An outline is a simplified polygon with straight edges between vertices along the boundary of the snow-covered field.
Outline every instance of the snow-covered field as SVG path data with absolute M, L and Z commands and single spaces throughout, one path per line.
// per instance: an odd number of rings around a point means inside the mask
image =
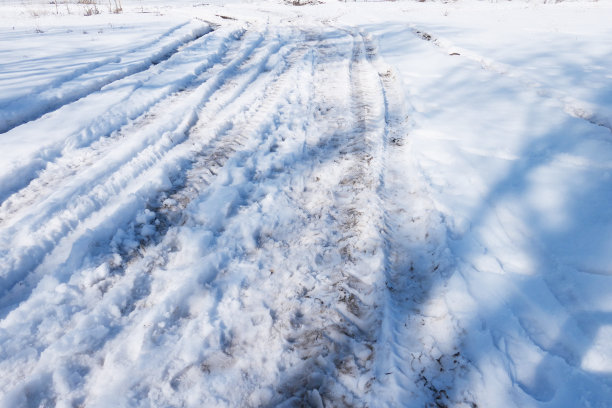
M 0 1 L 0 407 L 609 407 L 612 400 L 612 2 L 558 3 L 331 3 L 298 7 L 271 3 L 123 0 L 123 13 L 111 13 L 114 3 L 98 2 L 98 14 L 87 16 L 91 3 Z

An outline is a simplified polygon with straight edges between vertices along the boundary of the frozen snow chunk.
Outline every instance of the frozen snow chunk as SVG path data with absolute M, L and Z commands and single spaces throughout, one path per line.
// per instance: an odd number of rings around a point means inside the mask
M 585 355 L 582 361 L 582 368 L 587 371 L 598 373 L 604 373 L 608 374 L 612 373 L 612 325 L 606 325 L 599 329 L 592 346 Z
M 82 275 L 83 277 L 83 284 L 89 287 L 106 278 L 110 271 L 108 263 L 105 263 L 97 267 L 89 269 L 84 271 Z
M 139 224 L 146 224 L 150 222 L 151 220 L 155 218 L 155 213 L 147 209 L 144 210 L 146 211 L 139 213 L 136 217 L 136 222 Z
M 163 207 L 170 208 L 175 207 L 179 204 L 178 203 L 176 200 L 171 198 L 168 198 L 163 201 Z
M 320 397 L 319 391 L 315 389 L 306 393 L 307 399 L 311 407 L 316 408 L 322 408 L 324 407 L 321 396 Z
M 154 226 L 150 224 L 145 224 L 141 229 L 141 235 L 145 237 L 147 237 L 155 235 L 156 230 L 155 226 Z

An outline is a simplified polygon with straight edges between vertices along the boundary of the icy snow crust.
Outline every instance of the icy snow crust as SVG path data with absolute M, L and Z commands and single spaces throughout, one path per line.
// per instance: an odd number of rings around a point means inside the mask
M 3 2 L 0 11 L 0 406 L 189 407 L 399 407 L 444 406 L 607 407 L 612 399 L 612 74 L 612 5 L 605 3 L 536 4 L 332 3 L 298 8 L 273 4 L 215 4 L 124 0 L 124 13 L 83 16 L 53 4 Z

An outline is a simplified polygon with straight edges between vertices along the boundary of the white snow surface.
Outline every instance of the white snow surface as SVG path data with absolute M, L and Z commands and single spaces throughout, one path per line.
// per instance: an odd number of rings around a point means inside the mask
M 0 407 L 609 407 L 612 400 L 612 31 L 610 2 L 415 3 L 329 3 L 300 6 L 265 3 L 124 0 L 122 14 L 100 1 L 98 14 L 84 16 L 89 4 L 5 1 L 0 3 Z

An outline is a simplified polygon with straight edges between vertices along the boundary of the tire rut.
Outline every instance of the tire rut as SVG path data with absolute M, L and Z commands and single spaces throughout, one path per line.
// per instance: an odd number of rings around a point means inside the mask
M 193 35 L 188 35 L 186 39 L 177 40 L 178 44 L 173 44 L 155 52 L 143 62 L 131 64 L 126 68 L 96 81 L 93 85 L 83 88 L 82 92 L 76 91 L 69 95 L 55 100 L 51 98 L 46 99 L 41 109 L 40 92 L 56 92 L 65 82 L 75 80 L 84 75 L 102 67 L 118 62 L 116 58 L 112 58 L 101 63 L 93 64 L 85 69 L 59 79 L 54 83 L 38 91 L 34 90 L 37 98 L 30 109 L 20 106 L 16 113 L 5 118 L 0 122 L 0 134 L 7 132 L 25 123 L 37 120 L 43 116 L 59 109 L 63 106 L 74 102 L 100 90 L 104 87 L 128 77 L 147 70 L 169 59 L 186 47 L 194 43 L 204 36 L 212 32 L 212 28 L 194 30 Z M 159 43 L 173 32 L 182 27 L 177 27 L 154 42 Z M 32 95 L 18 99 L 19 104 L 23 104 L 23 99 L 35 99 Z M 13 103 L 9 102 L 0 107 L 8 111 Z M 134 53 L 137 49 L 129 52 L 121 57 Z
M 181 224 L 173 223 L 168 215 L 180 212 L 185 207 L 149 205 L 147 209 L 137 217 L 135 223 L 123 228 L 134 231 L 134 238 L 138 240 L 137 245 L 133 247 L 120 247 L 110 244 L 116 254 L 103 254 L 98 258 L 110 271 L 106 279 L 94 281 L 92 287 L 83 290 L 101 290 L 101 297 L 98 305 L 90 313 L 103 316 L 115 305 L 120 305 L 121 318 L 108 326 L 114 334 L 98 344 L 97 349 L 89 349 L 86 353 L 91 354 L 100 349 L 117 335 L 140 301 L 145 301 L 150 289 L 150 274 L 154 268 L 163 269 L 171 253 L 176 249 L 170 237 L 163 247 L 159 247 L 171 226 Z M 225 163 L 248 138 L 256 138 L 265 133 L 266 123 L 274 123 L 275 105 L 288 89 L 290 84 L 288 77 L 290 73 L 299 63 L 305 52 L 304 48 L 291 46 L 283 52 L 286 64 L 275 64 L 275 69 L 262 75 L 255 94 L 257 101 L 252 101 L 248 98 L 234 99 L 233 106 L 224 105 L 229 111 L 242 110 L 247 103 L 254 102 L 240 119 L 224 116 L 217 122 L 228 121 L 233 123 L 231 130 L 222 135 L 214 144 L 203 142 L 202 150 L 192 158 L 191 170 L 183 169 L 187 176 L 183 185 L 161 194 L 154 202 L 163 202 L 165 197 L 186 197 L 185 190 L 203 189 L 202 178 L 192 176 L 202 172 L 202 166 L 206 166 L 210 157 L 224 157 Z M 66 323 L 73 328 L 66 330 L 62 338 L 67 339 L 81 328 L 76 321 Z M 143 230 L 144 224 L 157 227 L 156 235 L 145 234 Z M 30 343 L 43 350 L 54 345 L 38 344 L 35 338 Z M 195 128 L 190 131 L 194 140 L 202 137 Z M 208 123 L 201 123 L 202 128 L 208 128 Z M 75 315 L 82 315 L 82 311 L 77 309 Z M 96 359 L 92 357 L 92 364 L 96 365 Z M 40 357 L 44 361 L 45 352 Z M 171 330 L 172 323 L 166 329 Z M 228 144 L 232 145 L 228 150 Z
M 128 127 L 132 121 L 138 120 L 156 105 L 163 103 L 168 96 L 202 83 L 207 78 L 206 73 L 222 59 L 229 47 L 244 34 L 244 30 L 230 28 L 229 30 L 219 29 L 197 43 L 186 48 L 171 59 L 148 70 L 128 76 L 104 88 L 97 93 L 93 93 L 70 105 L 72 109 L 78 108 L 92 111 L 91 103 L 98 112 L 96 116 L 87 115 L 85 120 L 76 120 L 72 126 L 73 117 L 66 117 L 67 123 L 56 123 L 54 129 L 62 129 L 63 138 L 30 153 L 30 158 L 24 162 L 16 161 L 8 175 L 0 177 L 0 202 L 26 187 L 42 173 L 49 165 L 76 150 L 88 147 L 103 138 L 110 137 L 122 128 Z M 30 122 L 6 134 L 9 139 L 20 133 L 39 132 L 41 125 L 46 132 L 45 123 L 57 121 L 55 117 L 64 118 L 66 113 L 60 109 L 38 121 Z M 174 73 L 171 62 L 189 68 L 177 77 Z M 103 102 L 101 107 L 96 106 L 104 96 L 116 101 L 114 105 Z M 209 47 L 213 49 L 202 54 L 202 47 Z M 195 53 L 202 59 L 193 61 Z M 11 174 L 19 174 L 19 177 L 11 177 Z M 167 73 L 169 82 L 164 82 Z
M 476 406 L 469 395 L 458 395 L 453 388 L 455 379 L 466 375 L 469 362 L 461 353 L 458 339 L 450 346 L 442 340 L 438 342 L 434 339 L 442 333 L 451 338 L 460 339 L 460 335 L 453 326 L 452 318 L 445 312 L 423 313 L 432 304 L 433 292 L 441 289 L 436 287 L 450 272 L 450 266 L 440 262 L 447 248 L 441 228 L 441 219 L 422 182 L 418 168 L 410 161 L 409 126 L 409 111 L 401 82 L 395 70 L 376 55 L 376 47 L 371 39 L 366 39 L 366 48 L 372 49 L 371 60 L 377 69 L 383 91 L 385 111 L 385 162 L 391 165 L 384 168 L 381 193 L 384 203 L 386 264 L 385 269 L 385 295 L 380 346 L 376 369 L 378 378 L 374 399 L 388 406 L 400 405 L 409 400 L 418 401 L 427 407 Z M 427 34 L 422 39 L 431 40 Z M 438 310 L 445 310 L 437 304 Z M 387 390 L 397 390 L 393 394 Z
M 296 310 L 292 307 L 277 305 L 275 309 L 284 311 L 276 317 L 279 322 L 290 321 L 286 326 L 279 326 L 281 336 L 287 340 L 287 355 L 299 356 L 301 362 L 283 375 L 287 377 L 277 388 L 277 392 L 285 397 L 265 406 L 320 406 L 357 407 L 367 405 L 362 396 L 369 394 L 375 379 L 372 371 L 379 323 L 379 295 L 382 276 L 383 244 L 381 237 L 382 214 L 377 194 L 380 175 L 380 144 L 382 140 L 382 125 L 377 105 L 382 91 L 377 85 L 378 76 L 366 58 L 363 39 L 356 33 L 339 31 L 329 37 L 339 39 L 318 44 L 314 83 L 319 84 L 317 67 L 325 69 L 329 62 L 346 54 L 349 62 L 341 72 L 329 74 L 334 78 L 347 78 L 347 84 L 316 86 L 315 92 L 320 94 L 316 100 L 315 115 L 320 115 L 322 130 L 328 135 L 314 144 L 310 157 L 340 166 L 342 171 L 324 186 L 320 185 L 317 167 L 308 178 L 313 180 L 303 192 L 292 198 L 302 209 L 305 218 L 312 220 L 312 229 L 319 231 L 332 230 L 334 235 L 319 238 L 323 241 L 316 249 L 319 269 L 315 279 L 320 283 L 313 287 L 303 287 L 303 292 L 295 294 L 301 306 Z M 334 198 L 326 207 L 313 209 L 309 202 L 329 187 Z M 332 107 L 337 103 L 332 95 L 341 94 L 350 112 L 349 119 L 342 116 L 342 104 L 337 111 Z M 343 38 L 349 40 L 348 49 L 344 53 L 340 47 L 344 47 Z M 300 247 L 306 248 L 312 243 L 300 243 Z
M 192 131 L 194 139 L 207 139 L 206 133 L 216 134 L 215 143 L 206 143 L 202 151 L 196 152 L 189 165 L 182 172 L 182 181 L 171 190 L 162 193 L 146 210 L 151 223 L 157 226 L 157 234 L 152 238 L 142 237 L 139 248 L 121 257 L 126 260 L 124 269 L 133 285 L 134 290 L 138 286 L 150 287 L 141 283 L 149 281 L 153 269 L 164 269 L 164 263 L 177 248 L 171 229 L 187 223 L 187 216 L 184 211 L 191 201 L 199 196 L 205 195 L 208 186 L 213 183 L 216 176 L 215 170 L 219 171 L 231 160 L 239 160 L 238 155 L 248 157 L 258 145 L 247 147 L 249 143 L 268 134 L 267 127 L 276 125 L 275 118 L 278 114 L 276 108 L 280 100 L 291 87 L 293 79 L 292 72 L 300 65 L 306 50 L 302 44 L 296 48 L 290 46 L 284 57 L 285 64 L 275 64 L 275 69 L 263 75 L 273 80 L 265 80 L 258 87 L 263 90 L 241 118 L 228 119 L 231 114 L 223 115 L 211 127 L 206 123 L 202 123 L 203 128 L 195 127 Z M 140 331 L 140 321 L 152 319 L 158 312 L 155 308 L 146 305 L 147 292 L 131 292 L 131 296 L 123 301 L 122 314 L 126 320 L 135 321 L 133 325 L 127 323 L 122 332 Z M 184 324 L 194 316 L 184 315 L 177 304 L 177 313 L 154 318 L 163 328 L 164 336 L 172 335 L 181 338 L 184 331 L 189 330 Z M 194 367 L 190 365 L 182 368 L 175 374 L 170 374 L 175 369 L 169 370 L 167 381 L 175 390 L 179 385 L 183 374 Z M 227 128 L 225 121 L 230 121 L 231 125 L 225 133 L 218 134 L 209 128 Z M 150 327 L 151 337 L 157 337 L 158 328 Z M 156 295 L 170 298 L 174 296 L 172 292 Z M 248 101 L 239 100 L 235 103 L 243 107 Z M 225 356 L 226 364 L 230 364 L 230 356 Z M 224 109 L 234 111 L 230 104 Z M 244 197 L 243 201 L 248 202 L 250 197 Z M 225 264 L 221 263 L 218 268 L 223 269 Z M 135 318 L 132 312 L 142 317 Z M 155 259 L 163 262 L 150 262 Z M 163 248 L 158 245 L 163 241 Z
M 244 35 L 244 31 L 229 34 L 235 42 L 229 47 L 224 47 L 220 61 L 203 72 L 182 90 L 168 95 L 153 105 L 130 123 L 108 135 L 100 135 L 99 139 L 89 146 L 83 147 L 62 155 L 53 162 L 47 164 L 46 168 L 26 186 L 8 197 L 0 206 L 0 227 L 13 224 L 19 220 L 11 220 L 21 212 L 28 211 L 32 205 L 49 200 L 55 190 L 70 178 L 86 170 L 116 153 L 131 135 L 150 125 L 172 105 L 184 98 L 216 74 L 229 62 L 228 58 L 236 53 Z M 116 170 L 117 166 L 125 162 L 120 162 L 109 169 L 107 165 L 102 169 L 107 175 L 112 173 L 108 170 Z M 92 175 L 97 181 L 105 175 Z
M 21 258 L 21 264 L 16 264 L 18 257 L 5 263 L 5 283 L 10 279 L 14 280 L 10 288 L 25 277 L 41 263 L 46 254 L 51 253 L 64 237 L 71 236 L 70 243 L 90 228 L 94 228 L 95 217 L 102 212 L 118 212 L 104 208 L 116 194 L 132 194 L 139 189 L 138 179 L 161 166 L 168 166 L 166 156 L 189 140 L 188 133 L 199 119 L 196 111 L 188 113 L 172 133 L 163 135 L 109 175 L 106 180 L 96 180 L 102 183 L 88 186 L 90 192 L 77 190 L 77 195 L 71 201 L 75 200 L 81 205 L 80 212 L 68 206 L 56 208 L 56 216 L 52 217 L 48 214 L 41 218 L 42 224 L 37 226 L 37 234 L 45 236 L 44 226 L 48 225 L 51 230 L 59 231 L 51 241 L 39 241 L 33 246 L 22 248 L 30 253 L 29 257 Z M 260 50 L 260 57 L 255 57 L 252 49 L 245 50 L 242 55 L 223 65 L 218 74 L 204 84 L 209 89 L 199 89 L 199 94 L 183 96 L 181 98 L 196 98 L 196 105 L 202 105 L 203 101 L 208 101 L 201 109 L 208 114 L 201 113 L 203 120 L 209 119 L 226 107 L 230 102 L 237 99 L 253 80 L 258 76 L 270 55 L 278 50 L 280 44 Z M 174 160 L 180 160 L 181 155 L 186 157 L 191 153 L 184 146 L 178 153 L 174 153 Z M 235 76 L 247 77 L 242 86 L 228 83 Z M 30 278 L 28 285 L 20 285 L 20 293 L 37 282 L 39 278 Z M 3 307 L 7 306 L 6 301 L 12 302 L 12 296 L 4 297 Z M 220 96 L 229 92 L 229 96 L 224 99 Z M 163 115 L 154 120 L 164 120 Z M 125 178 L 126 171 L 130 178 Z

